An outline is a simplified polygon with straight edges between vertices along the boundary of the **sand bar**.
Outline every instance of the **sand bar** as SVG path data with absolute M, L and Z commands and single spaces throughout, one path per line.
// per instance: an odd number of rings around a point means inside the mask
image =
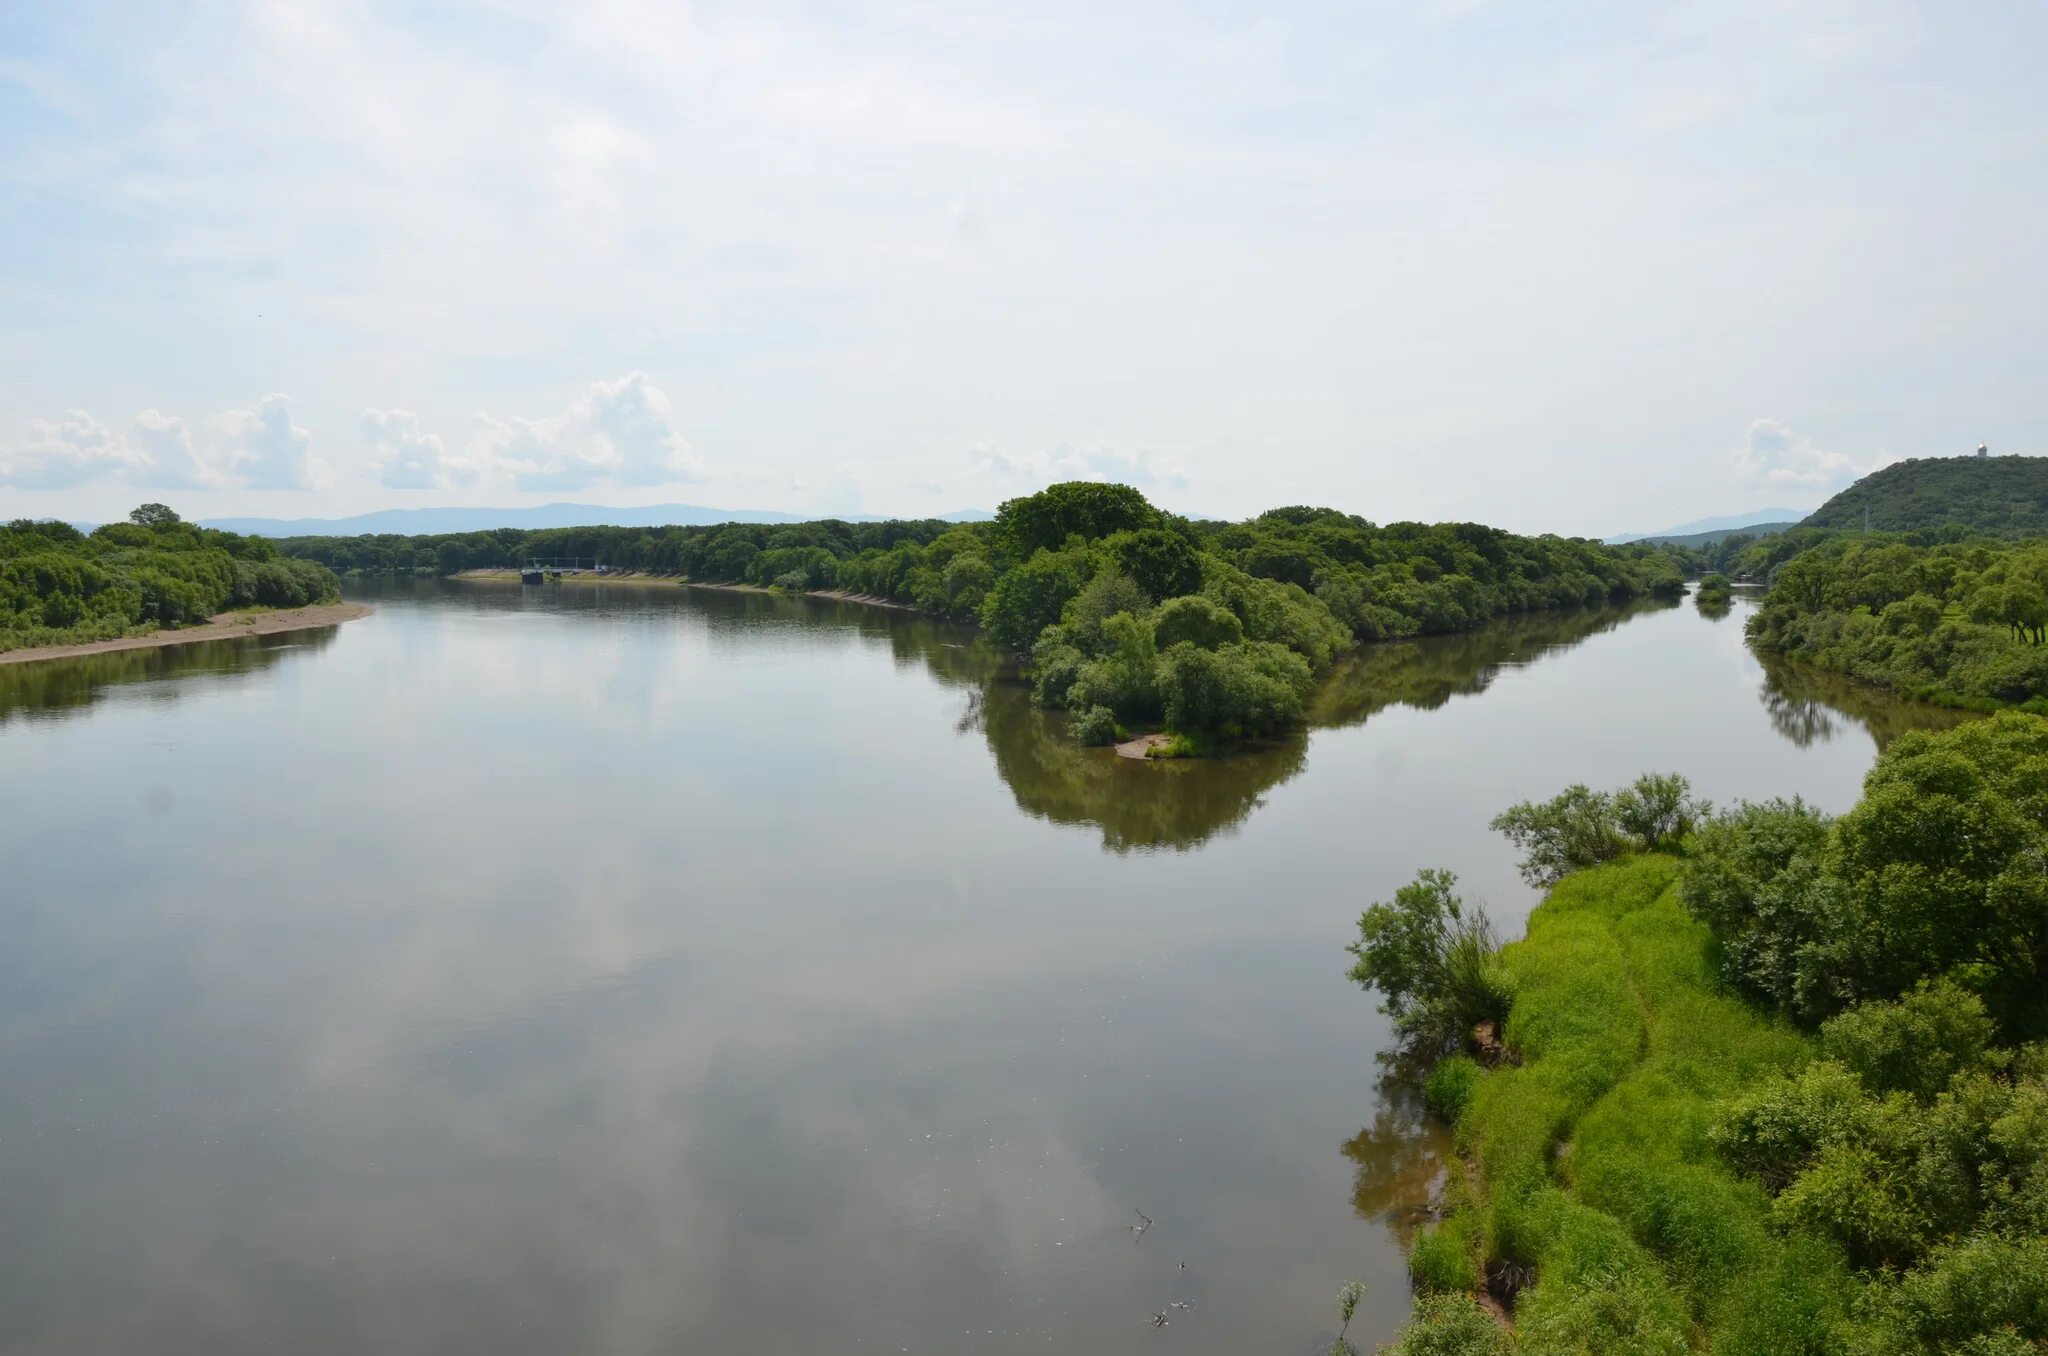
M 65 659 L 119 651 L 158 648 L 205 641 L 228 640 L 331 626 L 370 615 L 374 608 L 359 602 L 344 602 L 295 608 L 220 614 L 204 625 L 165 630 L 143 635 L 76 644 L 31 647 L 0 652 L 0 665 Z

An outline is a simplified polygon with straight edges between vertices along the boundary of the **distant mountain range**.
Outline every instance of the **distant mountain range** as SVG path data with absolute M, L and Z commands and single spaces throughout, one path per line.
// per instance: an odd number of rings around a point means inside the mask
M 1736 530 L 1755 530 L 1762 527 L 1775 532 L 1798 522 L 1807 516 L 1805 511 L 1791 508 L 1766 508 L 1739 514 L 1705 518 L 1654 532 L 1627 533 L 1607 538 L 1607 544 L 1621 544 L 1640 541 L 1661 541 L 1715 534 L 1725 535 Z
M 725 523 L 791 523 L 814 520 L 820 516 L 760 510 L 713 508 L 682 503 L 625 508 L 553 502 L 532 508 L 476 508 L 466 507 L 391 509 L 332 519 L 217 518 L 201 520 L 202 526 L 262 537 L 396 535 L 415 535 L 472 532 L 504 527 L 526 529 L 591 526 L 692 526 Z M 987 521 L 994 515 L 982 510 L 964 510 L 935 516 L 953 522 Z M 846 521 L 879 521 L 875 515 L 848 517 Z

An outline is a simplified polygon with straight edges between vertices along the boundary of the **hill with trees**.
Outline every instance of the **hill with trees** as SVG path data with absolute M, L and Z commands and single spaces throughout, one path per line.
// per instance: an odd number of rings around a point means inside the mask
M 2048 457 L 2006 456 L 1915 459 L 1897 463 L 1864 477 L 1833 497 L 1804 520 L 1805 526 L 1903 532 L 1951 527 L 1997 536 L 2048 536 Z
M 218 613 L 242 607 L 296 607 L 339 598 L 339 582 L 328 568 L 308 560 L 282 558 L 270 542 L 188 524 L 162 504 L 137 507 L 126 522 L 101 525 L 88 535 L 65 523 L 19 519 L 0 526 L 0 650 L 105 640 L 205 622 Z

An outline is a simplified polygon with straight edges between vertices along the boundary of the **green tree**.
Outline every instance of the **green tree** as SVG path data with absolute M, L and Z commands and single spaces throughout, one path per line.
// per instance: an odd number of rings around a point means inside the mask
M 1822 1052 L 1855 1072 L 1865 1086 L 1874 1092 L 1905 1092 L 1929 1104 L 1960 1071 L 1986 1070 L 1997 1032 L 1979 997 L 1943 976 L 1923 983 L 1896 1001 L 1872 1001 L 1858 1005 L 1828 1020 L 1821 1028 Z
M 1110 556 L 1119 570 L 1131 577 L 1150 599 L 1163 599 L 1199 592 L 1203 582 L 1200 556 L 1193 544 L 1177 532 L 1162 528 L 1144 528 L 1111 536 L 1105 543 Z
M 1815 945 L 1833 933 L 1840 918 L 1820 865 L 1828 837 L 1830 818 L 1797 798 L 1744 803 L 1703 824 L 1692 838 L 1680 895 L 1688 912 L 1711 929 L 1720 945 L 1723 979 L 1748 999 L 1811 1018 L 1833 1009 L 1832 992 L 1812 966 Z
M 1501 1022 L 1507 1015 L 1508 998 L 1497 957 L 1498 945 L 1483 907 L 1467 906 L 1455 891 L 1456 875 L 1444 870 L 1422 870 L 1411 883 L 1397 890 L 1392 901 L 1373 903 L 1359 916 L 1359 939 L 1346 949 L 1356 959 L 1349 973 L 1354 982 L 1381 995 L 1380 1010 L 1389 1016 L 1403 1041 L 1424 1054 L 1438 1055 L 1459 1045 L 1480 1022 Z
M 182 521 L 178 514 L 163 504 L 154 502 L 140 505 L 129 513 L 129 521 L 137 525 L 153 529 L 176 525 Z
M 1697 823 L 1711 812 L 1711 803 L 1692 797 L 1688 781 L 1678 774 L 1645 774 L 1613 797 L 1611 807 L 1617 827 L 1636 840 L 1644 850 L 1655 851 L 1672 845 L 1691 832 Z
M 1123 531 L 1154 527 L 1160 515 L 1136 489 L 1123 485 L 1081 481 L 1057 483 L 1035 494 L 1007 500 L 997 508 L 995 530 L 1017 559 L 1028 560 L 1036 551 L 1059 549 L 1072 535 L 1090 541 Z
M 1041 551 L 1022 564 L 1002 574 L 987 595 L 982 612 L 983 624 L 996 644 L 1018 653 L 1029 650 L 1046 627 L 1057 624 L 1068 601 L 1077 595 L 1090 579 L 1090 568 L 1083 553 Z
M 1548 887 L 1569 873 L 1616 858 L 1630 849 L 1630 842 L 1615 821 L 1614 798 L 1576 783 L 1549 801 L 1519 803 L 1495 817 L 1490 826 L 1507 837 L 1524 855 L 1520 867 L 1523 878 L 1532 886 Z
M 1855 959 L 1859 995 L 1896 997 L 1922 978 L 1977 966 L 1990 1010 L 2010 1032 L 2032 1034 L 2044 1026 L 2040 996 L 2048 979 L 2048 720 L 2008 713 L 1939 733 L 1911 732 L 1892 742 L 1866 779 L 1863 800 L 1834 824 L 1825 865 L 1838 884 L 1849 915 L 1841 942 Z
M 1213 650 L 1241 642 L 1244 634 L 1242 624 L 1233 613 L 1209 598 L 1199 595 L 1170 598 L 1159 606 L 1154 617 L 1155 635 L 1161 651 L 1184 641 L 1200 649 Z

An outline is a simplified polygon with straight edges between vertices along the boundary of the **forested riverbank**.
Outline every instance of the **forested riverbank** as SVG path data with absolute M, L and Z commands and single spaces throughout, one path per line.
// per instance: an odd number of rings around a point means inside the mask
M 1196 521 L 1162 512 L 1127 486 L 1072 481 L 1004 503 L 989 523 L 894 522 L 512 531 L 401 540 L 309 538 L 280 542 L 285 553 L 347 571 L 455 573 L 540 559 L 578 559 L 710 584 L 744 585 L 881 600 L 980 625 L 1004 650 L 1029 657 L 1040 702 L 1074 712 L 1074 732 L 1086 743 L 1108 743 L 1135 730 L 1163 728 L 1176 736 L 1172 751 L 1198 751 L 1296 725 L 1317 677 L 1354 643 L 1461 631 L 1503 614 L 1678 595 L 1683 581 L 1671 557 L 1648 547 L 1611 547 L 1580 539 L 1520 536 L 1473 524 L 1376 524 L 1332 510 L 1290 507 L 1239 524 Z
M 312 561 L 285 558 L 265 539 L 197 527 L 160 504 L 138 507 L 126 522 L 103 525 L 88 535 L 62 522 L 19 519 L 0 526 L 0 652 L 128 640 L 168 630 L 209 624 L 220 614 L 240 608 L 291 609 L 339 602 L 339 581 L 329 569 Z
M 2048 879 L 2048 720 L 2011 712 L 1944 732 L 1901 735 L 1877 761 L 1857 807 L 1834 820 L 1795 800 L 1745 804 L 1715 816 L 1675 777 L 1647 777 L 1613 796 L 1574 787 L 1550 802 L 1514 807 L 1495 822 L 1525 851 L 1524 874 L 1552 888 L 1520 940 L 1498 947 L 1483 912 L 1460 899 L 1450 874 L 1432 871 L 1361 917 L 1353 978 L 1378 992 L 1458 1143 L 1440 1220 L 1415 1240 L 1410 1270 L 1422 1298 L 1397 1350 L 1410 1353 L 1783 1352 L 1880 1356 L 1949 1352 L 2020 1356 L 2048 1340 Z
M 1902 691 L 1918 699 L 1983 711 L 2011 705 L 2048 715 L 2048 543 L 1979 541 L 1927 544 L 1883 536 L 1833 537 L 1778 564 L 1762 606 L 1747 625 L 1756 647 Z

